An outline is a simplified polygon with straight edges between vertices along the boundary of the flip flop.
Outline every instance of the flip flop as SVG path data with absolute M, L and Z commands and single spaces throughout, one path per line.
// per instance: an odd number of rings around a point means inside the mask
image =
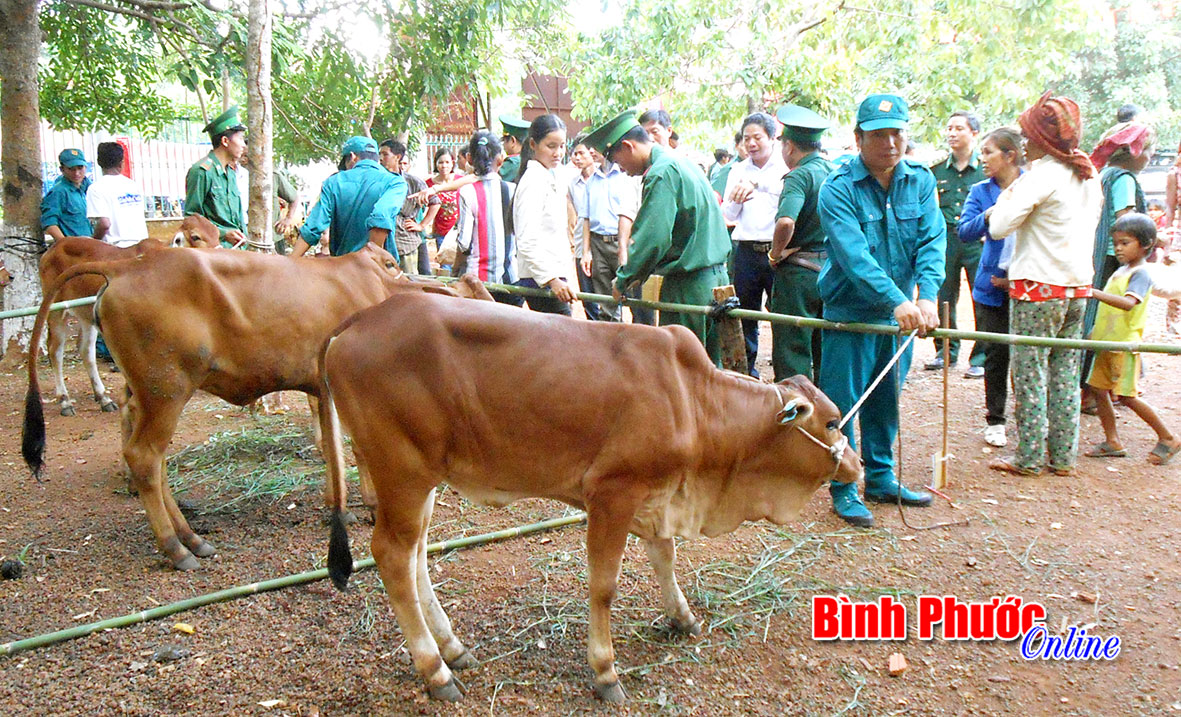
M 1094 458 L 1102 458 L 1125 457 L 1128 455 L 1126 449 L 1113 447 L 1108 442 L 1104 441 L 1096 445 L 1083 455 Z
M 1178 452 L 1181 452 L 1181 442 L 1171 448 L 1163 442 L 1158 441 L 1150 453 L 1148 458 L 1149 462 L 1155 465 L 1167 465 Z M 1153 456 L 1159 460 L 1152 461 Z
M 1009 473 L 1021 476 L 1036 476 L 1042 474 L 1042 469 L 1038 468 L 1022 468 L 1016 465 L 1012 459 L 1000 458 L 996 458 L 987 465 L 990 469 Z

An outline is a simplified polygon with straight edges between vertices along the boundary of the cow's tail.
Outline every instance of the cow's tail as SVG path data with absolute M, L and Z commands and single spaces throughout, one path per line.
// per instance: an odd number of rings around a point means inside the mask
M 22 430 L 22 456 L 35 478 L 39 480 L 44 465 L 45 431 L 44 413 L 41 398 L 37 365 L 41 336 L 44 330 L 49 312 L 49 307 L 60 290 L 69 280 L 82 275 L 101 275 L 109 279 L 110 262 L 93 262 L 72 267 L 64 272 L 48 287 L 43 287 L 43 299 L 36 317 L 29 344 L 27 361 L 28 389 L 25 400 L 25 412 Z
M 332 582 L 342 592 L 346 587 L 353 568 L 353 563 L 346 526 L 346 508 L 347 490 L 341 428 L 328 380 L 326 358 L 332 342 L 338 332 L 334 332 L 325 342 L 318 357 L 318 367 L 321 383 L 321 394 L 318 406 L 318 420 L 321 427 L 323 456 L 326 462 L 331 511 L 330 526 L 331 530 L 327 565 Z

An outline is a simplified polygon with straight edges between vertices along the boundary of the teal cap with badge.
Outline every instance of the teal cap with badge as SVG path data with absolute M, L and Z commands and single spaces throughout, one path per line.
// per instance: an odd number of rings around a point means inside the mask
M 341 150 L 342 156 L 346 156 L 350 154 L 360 154 L 364 152 L 370 152 L 375 153 L 379 150 L 376 142 L 371 138 L 363 136 L 353 136 L 344 143 Z
M 233 106 L 218 116 L 204 127 L 203 131 L 211 137 L 214 137 L 230 131 L 245 131 L 246 127 L 241 122 L 238 116 L 239 110 L 238 106 Z
M 87 163 L 81 150 L 75 148 L 71 148 L 62 151 L 59 155 L 59 161 L 60 165 L 66 168 L 72 168 L 86 165 Z
M 636 110 L 625 110 L 591 132 L 585 137 L 585 144 L 593 148 L 606 158 L 609 153 L 627 132 L 636 127 L 640 126 L 636 118 Z
M 776 112 L 776 117 L 784 126 L 780 137 L 788 141 L 812 143 L 819 142 L 824 132 L 831 126 L 830 122 L 815 112 L 802 106 L 789 104 L 782 107 Z
M 523 144 L 526 139 L 531 122 L 506 114 L 502 114 L 498 118 L 502 125 L 504 135 L 509 135 L 515 138 Z
M 858 108 L 857 121 L 857 128 L 863 131 L 870 131 L 887 128 L 908 129 L 909 115 L 907 103 L 903 98 L 892 94 L 873 94 L 864 99 Z

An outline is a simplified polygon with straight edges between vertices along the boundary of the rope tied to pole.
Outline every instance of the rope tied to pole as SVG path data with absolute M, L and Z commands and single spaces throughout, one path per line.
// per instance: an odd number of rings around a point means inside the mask
M 740 302 L 737 297 L 730 297 L 721 302 L 714 300 L 709 304 L 709 311 L 707 315 L 710 320 L 715 322 L 719 321 L 728 316 L 734 311 L 741 308 Z

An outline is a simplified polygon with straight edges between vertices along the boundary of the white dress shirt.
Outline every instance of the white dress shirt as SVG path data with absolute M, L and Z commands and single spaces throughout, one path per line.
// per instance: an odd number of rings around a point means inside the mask
M 535 160 L 530 160 L 514 194 L 512 212 L 520 279 L 532 279 L 541 287 L 557 277 L 572 277 L 573 261 L 568 235 L 567 195 L 569 183 L 560 181 L 554 173 Z
M 1031 162 L 1030 168 L 1001 193 L 989 217 L 989 231 L 992 236 L 1016 235 L 1008 275 L 1011 280 L 1027 279 L 1057 286 L 1090 286 L 1094 272 L 1092 256 L 1096 229 L 1103 204 L 1102 186 L 1097 177 L 1081 181 L 1067 165 L 1047 156 Z
M 762 167 L 757 167 L 750 157 L 737 163 L 730 171 L 723 196 L 722 213 L 726 220 L 736 224 L 732 236 L 735 241 L 747 241 L 768 242 L 772 240 L 784 177 L 788 171 L 778 144 L 774 143 L 770 157 Z M 747 201 L 742 203 L 733 202 L 729 198 L 731 191 L 740 181 L 747 181 L 755 186 L 755 191 Z

